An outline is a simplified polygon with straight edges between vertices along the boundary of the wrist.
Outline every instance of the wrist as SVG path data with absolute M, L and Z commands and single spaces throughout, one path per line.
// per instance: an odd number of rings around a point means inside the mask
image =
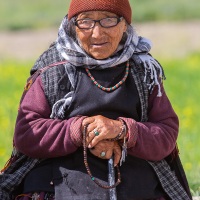
M 137 123 L 134 119 L 130 118 L 120 117 L 117 119 L 119 119 L 123 120 L 126 125 L 127 130 L 126 135 L 127 144 L 127 148 L 131 148 L 135 146 L 136 144 L 136 143 L 138 136 L 138 132 Z
M 125 123 L 122 119 L 118 119 L 118 120 L 120 123 L 120 130 L 119 134 L 115 137 L 110 139 L 110 141 L 115 141 L 119 140 L 124 139 L 125 136 L 126 138 L 127 132 L 127 128 Z
M 70 136 L 73 143 L 78 147 L 82 146 L 83 142 L 82 128 L 82 123 L 85 118 L 87 117 L 85 116 L 77 116 L 72 122 L 70 126 Z

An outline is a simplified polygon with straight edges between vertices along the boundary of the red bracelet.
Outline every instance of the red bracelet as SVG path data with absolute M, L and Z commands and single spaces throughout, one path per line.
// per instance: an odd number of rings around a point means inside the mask
M 126 130 L 126 126 L 124 121 L 120 119 L 118 120 L 122 123 L 122 127 L 121 132 L 114 138 L 108 140 L 112 141 L 116 141 L 119 140 L 123 133 L 125 136 Z

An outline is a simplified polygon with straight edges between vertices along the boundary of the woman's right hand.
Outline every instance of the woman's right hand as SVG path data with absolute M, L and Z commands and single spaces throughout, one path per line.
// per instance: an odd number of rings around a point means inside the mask
M 97 143 L 94 147 L 90 149 L 90 152 L 94 155 L 102 159 L 110 159 L 113 155 L 114 157 L 114 166 L 116 166 L 120 161 L 121 156 L 122 152 L 121 153 L 121 148 L 118 143 L 117 141 L 111 141 L 103 140 Z

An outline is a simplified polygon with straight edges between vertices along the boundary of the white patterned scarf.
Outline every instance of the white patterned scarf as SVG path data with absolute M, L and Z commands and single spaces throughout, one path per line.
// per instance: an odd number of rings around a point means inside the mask
M 151 50 L 151 45 L 150 41 L 144 38 L 140 37 L 138 37 L 134 30 L 132 26 L 128 25 L 126 26 L 128 26 L 126 34 L 127 34 L 127 39 L 123 45 L 123 50 L 120 54 L 116 52 L 114 55 L 106 59 L 102 60 L 98 60 L 93 58 L 84 51 L 80 46 L 73 38 L 69 36 L 67 32 L 68 24 L 69 23 L 67 18 L 66 16 L 63 20 L 59 29 L 58 37 L 57 42 L 57 48 L 59 52 L 60 52 L 64 59 L 68 60 L 71 64 L 78 67 L 78 66 L 82 66 L 82 67 L 86 66 L 91 69 L 91 68 L 95 68 L 102 69 L 113 67 L 120 64 L 125 62 L 131 58 L 134 52 L 135 53 L 140 53 L 142 52 L 147 53 Z

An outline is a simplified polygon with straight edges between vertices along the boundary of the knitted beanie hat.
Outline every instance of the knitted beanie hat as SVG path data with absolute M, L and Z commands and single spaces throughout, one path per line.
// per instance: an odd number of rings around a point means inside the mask
M 121 17 L 122 15 L 130 25 L 132 17 L 132 12 L 129 0 L 71 0 L 71 1 L 68 13 L 68 18 L 69 20 L 76 15 L 82 13 L 82 12 L 93 11 L 106 11 L 114 13 Z

